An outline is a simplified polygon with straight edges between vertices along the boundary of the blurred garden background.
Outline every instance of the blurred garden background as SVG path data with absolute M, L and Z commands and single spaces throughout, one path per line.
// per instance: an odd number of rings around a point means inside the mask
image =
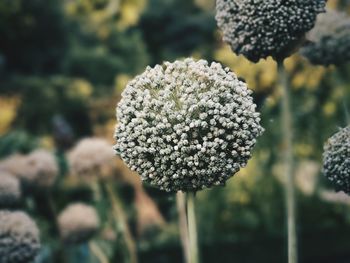
M 45 191 L 36 188 L 25 192 L 20 202 L 15 208 L 27 211 L 40 227 L 42 247 L 36 262 L 131 262 L 126 252 L 125 226 L 114 223 L 110 206 L 114 204 L 106 190 L 96 194 L 96 188 L 73 178 L 67 160 L 67 154 L 82 139 L 90 137 L 102 138 L 114 145 L 115 108 L 126 83 L 147 66 L 188 56 L 221 62 L 248 83 L 262 117 L 262 125 L 266 131 L 258 142 L 255 153 L 246 168 L 229 180 L 226 187 L 218 187 L 198 192 L 197 210 L 198 230 L 202 262 L 277 263 L 286 262 L 286 227 L 283 185 L 285 181 L 279 176 L 282 166 L 277 163 L 281 148 L 279 110 L 280 94 L 276 86 L 276 63 L 271 59 L 254 64 L 242 57 L 235 56 L 227 45 L 223 43 L 215 21 L 215 0 L 0 0 L 0 163 L 17 154 L 27 155 L 40 148 L 54 152 L 59 169 L 59 176 L 54 185 Z M 300 263 L 350 263 L 350 198 L 340 193 L 336 194 L 321 173 L 323 145 L 327 138 L 347 124 L 347 112 L 350 108 L 350 66 L 340 68 L 313 66 L 297 53 L 285 61 L 292 85 L 292 99 L 295 140 L 293 151 L 297 157 L 295 174 L 298 204 L 298 228 Z M 139 261 L 157 263 L 183 263 L 183 253 L 179 228 L 179 211 L 175 196 L 141 184 L 137 175 L 130 172 L 122 162 L 115 157 L 115 166 L 108 182 L 118 196 Z M 73 202 L 82 202 L 95 207 L 102 222 L 95 236 L 85 244 L 73 245 L 61 241 L 56 222 L 56 215 Z M 350 12 L 350 2 L 345 0 L 328 0 L 328 7 Z M 99 155 L 98 151 L 89 154 Z

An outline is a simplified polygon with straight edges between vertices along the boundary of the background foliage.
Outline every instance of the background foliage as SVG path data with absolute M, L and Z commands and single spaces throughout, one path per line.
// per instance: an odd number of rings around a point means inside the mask
M 16 152 L 26 153 L 38 147 L 56 149 L 59 157 L 61 148 L 55 137 L 55 118 L 59 116 L 66 121 L 73 132 L 75 140 L 87 136 L 94 135 L 106 138 L 113 142 L 112 136 L 115 123 L 115 106 L 127 81 L 149 65 L 188 56 L 218 61 L 229 67 L 248 83 L 254 91 L 255 100 L 262 114 L 265 133 L 260 139 L 253 158 L 247 168 L 230 180 L 226 187 L 203 191 L 198 194 L 197 214 L 203 262 L 213 262 L 219 258 L 226 262 L 284 262 L 286 251 L 283 182 L 277 175 L 279 170 L 278 159 L 280 148 L 280 127 L 278 116 L 280 95 L 276 88 L 276 64 L 271 60 L 261 61 L 256 65 L 249 62 L 244 58 L 235 56 L 227 46 L 223 44 L 214 19 L 214 0 L 0 0 L 0 158 Z M 294 151 L 300 165 L 305 162 L 316 165 L 316 172 L 307 172 L 302 168 L 296 170 L 298 197 L 298 230 L 301 262 L 331 262 L 342 263 L 349 262 L 350 209 L 348 199 L 341 203 L 323 199 L 321 193 L 330 187 L 323 178 L 320 169 L 323 144 L 328 137 L 347 124 L 346 109 L 350 107 L 350 67 L 326 68 L 313 66 L 297 54 L 287 60 L 286 64 L 292 85 L 295 132 Z M 133 188 L 121 183 L 116 186 L 122 194 L 122 198 L 136 239 L 141 262 L 181 262 L 182 254 L 177 227 L 175 197 L 145 186 L 146 192 L 157 204 L 167 223 L 159 230 L 150 230 L 142 235 L 137 235 L 135 207 L 137 202 Z M 48 246 L 41 256 L 43 262 L 55 262 L 51 252 L 57 240 L 50 240 L 51 226 L 39 215 L 46 212 L 46 206 L 31 211 L 37 218 Z M 83 188 L 73 190 L 64 184 L 61 190 L 66 193 L 57 199 L 61 207 L 73 199 L 93 202 L 88 190 Z M 111 244 L 97 237 L 111 259 L 119 260 L 123 258 L 119 242 Z M 329 7 L 350 11 L 349 1 L 329 0 Z M 105 204 L 95 204 L 102 212 Z M 124 174 L 129 175 L 128 171 L 119 163 Z

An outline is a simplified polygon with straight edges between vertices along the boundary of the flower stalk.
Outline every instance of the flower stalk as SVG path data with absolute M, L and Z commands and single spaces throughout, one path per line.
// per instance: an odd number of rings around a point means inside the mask
M 346 124 L 349 125 L 350 123 L 350 116 L 346 101 L 345 100 L 344 98 L 343 100 L 343 106 L 345 117 Z
M 123 236 L 125 243 L 129 253 L 129 261 L 127 262 L 133 263 L 138 263 L 136 247 L 129 228 L 127 222 L 126 216 L 124 212 L 120 201 L 119 198 L 115 192 L 112 185 L 108 183 L 104 183 L 106 191 L 111 203 L 113 215 L 116 222 L 116 225 Z
M 110 263 L 108 258 L 104 253 L 100 247 L 96 243 L 91 241 L 90 243 L 89 241 L 89 248 L 91 251 L 99 261 L 101 263 Z
M 197 229 L 195 211 L 195 193 L 191 192 L 187 193 L 187 207 L 188 227 L 190 251 L 190 263 L 198 263 L 199 261 L 198 238 L 197 240 Z
M 184 260 L 186 263 L 190 263 L 190 259 L 189 240 L 188 225 L 187 221 L 186 204 L 186 194 L 182 192 L 177 192 L 176 196 L 177 202 L 178 217 L 179 223 L 179 229 L 181 241 L 183 249 L 184 256 Z
M 281 120 L 283 139 L 283 158 L 284 176 L 286 180 L 285 188 L 286 202 L 287 223 L 288 241 L 288 263 L 297 263 L 297 245 L 296 222 L 296 207 L 294 181 L 293 168 L 294 164 L 292 142 L 293 144 L 293 132 L 292 117 L 290 101 L 290 89 L 289 84 L 288 77 L 283 64 L 283 61 L 278 62 L 278 67 L 279 85 L 281 89 L 282 93 L 282 105 Z

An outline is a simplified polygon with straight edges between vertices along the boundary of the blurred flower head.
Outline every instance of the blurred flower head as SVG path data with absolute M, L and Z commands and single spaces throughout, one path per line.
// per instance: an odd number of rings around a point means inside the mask
M 324 11 L 325 4 L 326 0 L 217 0 L 216 9 L 216 19 L 219 27 L 223 33 L 224 41 L 227 42 L 235 53 L 243 55 L 253 62 L 257 62 L 259 59 L 271 56 L 277 60 L 283 59 L 292 53 L 300 44 L 304 37 L 305 33 L 313 27 L 318 14 Z
M 68 159 L 70 167 L 72 174 L 84 177 L 99 176 L 105 177 L 111 175 L 116 167 L 112 146 L 106 140 L 99 138 L 87 138 L 82 140 L 68 153 Z
M 6 172 L 15 176 L 19 178 L 23 177 L 26 173 L 27 171 L 27 164 L 25 160 L 25 155 L 19 154 L 14 154 L 0 161 L 0 170 L 6 171 Z
M 25 160 L 28 171 L 22 176 L 23 180 L 31 184 L 41 187 L 49 187 L 53 185 L 58 175 L 59 169 L 54 155 L 49 151 L 41 149 L 34 151 L 27 156 Z
M 348 194 L 350 194 L 350 126 L 345 127 L 328 139 L 328 140 L 324 147 L 323 160 L 323 172 L 326 177 L 333 183 L 337 191 L 343 191 Z
M 34 151 L 27 155 L 14 154 L 4 160 L 0 162 L 0 170 L 3 170 L 17 177 L 26 183 L 34 186 L 43 187 L 49 187 L 53 185 L 58 174 L 59 170 L 55 157 L 50 151 L 40 149 Z
M 295 178 L 295 184 L 299 191 L 301 191 L 304 195 L 309 196 L 315 193 L 318 181 L 318 177 L 320 169 L 320 165 L 317 162 L 309 160 L 304 160 L 296 163 L 294 176 Z M 280 183 L 285 184 L 287 183 L 283 172 L 285 169 L 284 165 L 281 163 L 274 165 L 272 170 L 273 174 Z
M 40 242 L 39 231 L 35 223 L 26 213 L 20 212 L 0 211 L 0 258 L 2 263 L 28 263 L 33 262 L 40 248 Z
M 20 183 L 19 179 L 12 175 L 2 171 L 0 171 L 0 207 L 4 207 L 13 205 L 15 203 L 19 200 L 21 196 L 21 192 Z
M 259 124 L 261 115 L 255 111 L 256 106 L 253 102 L 250 91 L 245 83 L 239 80 L 236 75 L 227 68 L 223 68 L 219 63 L 208 64 L 205 60 L 195 61 L 191 59 L 172 63 L 166 62 L 162 65 L 157 65 L 153 68 L 148 67 L 144 73 L 138 76 L 127 85 L 117 109 L 117 115 L 118 123 L 115 135 L 117 142 L 115 146 L 116 152 L 129 167 L 140 174 L 143 180 L 163 190 L 170 191 L 194 191 L 217 185 L 222 185 L 241 168 L 245 166 L 251 155 L 251 151 L 263 129 Z
M 306 160 L 305 161 L 301 161 L 296 168 L 295 174 L 295 178 L 296 184 L 299 189 L 303 194 L 307 195 L 311 195 L 315 193 L 317 185 L 319 172 L 320 172 L 320 164 L 314 161 Z
M 346 63 L 350 60 L 350 20 L 346 14 L 344 13 L 331 10 L 327 10 L 327 12 L 318 16 L 317 21 L 315 26 L 307 35 L 309 43 L 302 48 L 301 53 L 314 64 L 319 65 L 328 65 L 332 64 L 339 65 Z
M 58 218 L 58 222 L 61 236 L 65 242 L 74 243 L 79 243 L 84 242 L 91 238 L 95 233 L 98 229 L 100 224 L 98 216 L 94 208 L 91 206 L 80 203 L 74 203 L 65 208 L 60 214 Z
M 320 192 L 320 195 L 321 199 L 327 202 L 333 203 L 337 204 L 350 205 L 350 199 L 349 195 L 345 194 L 344 192 L 340 192 L 336 193 L 337 192 L 326 190 L 324 190 Z

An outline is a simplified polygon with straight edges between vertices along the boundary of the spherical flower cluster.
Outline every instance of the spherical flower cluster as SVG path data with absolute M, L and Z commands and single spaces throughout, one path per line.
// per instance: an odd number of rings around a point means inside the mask
M 21 191 L 19 179 L 12 175 L 5 172 L 0 171 L 0 207 L 5 207 L 10 206 L 17 202 L 20 199 L 21 195 Z
M 46 150 L 36 150 L 29 154 L 26 158 L 26 163 L 27 169 L 26 173 L 21 178 L 30 183 L 40 187 L 49 187 L 53 185 L 57 177 L 59 171 L 57 163 L 54 155 L 50 152 Z
M 98 175 L 103 176 L 109 176 L 115 167 L 115 163 L 113 151 L 112 147 L 106 140 L 98 138 L 87 138 L 80 141 L 68 155 L 68 158 L 71 170 L 74 175 L 85 176 L 94 176 Z
M 217 10 L 216 19 L 219 27 L 223 32 L 224 41 L 227 42 L 235 53 L 243 55 L 253 62 L 257 62 L 259 59 L 271 56 L 276 60 L 280 60 L 291 54 L 300 44 L 306 32 L 312 29 L 316 20 L 316 16 L 324 10 L 326 0 L 217 0 L 216 9 Z
M 323 161 L 323 172 L 326 177 L 333 183 L 337 191 L 341 190 L 350 195 L 350 126 L 342 129 L 330 138 L 329 139 L 324 148 Z
M 92 237 L 99 228 L 99 219 L 97 214 L 94 208 L 88 205 L 80 203 L 76 203 L 70 205 L 62 211 L 58 218 L 59 227 L 61 236 L 65 242 L 74 243 L 80 243 L 86 241 Z
M 251 151 L 263 129 L 259 124 L 261 115 L 255 111 L 256 106 L 253 102 L 250 91 L 245 83 L 239 80 L 236 75 L 227 68 L 223 69 L 220 63 L 213 63 L 209 65 L 207 61 L 201 60 L 196 62 L 192 58 L 172 63 L 166 62 L 162 65 L 157 65 L 153 68 L 148 67 L 144 73 L 138 76 L 127 85 L 117 109 L 117 115 L 118 123 L 115 136 L 117 143 L 115 147 L 116 152 L 131 169 L 138 172 L 143 180 L 166 191 L 194 191 L 215 185 L 222 185 L 241 168 L 245 166 L 251 155 Z
M 5 171 L 17 177 L 26 183 L 36 186 L 41 187 L 48 187 L 52 186 L 56 179 L 58 175 L 59 169 L 54 155 L 50 152 L 46 150 L 39 149 L 32 152 L 28 155 L 15 154 L 10 156 L 4 160 L 0 162 L 0 169 Z
M 35 223 L 26 214 L 22 212 L 18 212 L 0 211 L 0 263 L 28 263 L 33 262 L 40 248 L 40 244 L 39 231 Z
M 306 57 L 314 64 L 327 66 L 332 64 L 341 65 L 349 61 L 350 61 L 350 20 L 345 13 L 329 10 L 325 14 L 321 14 L 317 19 L 316 26 L 308 33 L 307 38 L 310 42 L 302 48 L 301 53 Z
M 6 172 L 19 178 L 22 178 L 26 173 L 28 169 L 26 161 L 25 155 L 19 154 L 13 154 L 0 162 L 0 170 L 6 171 Z

